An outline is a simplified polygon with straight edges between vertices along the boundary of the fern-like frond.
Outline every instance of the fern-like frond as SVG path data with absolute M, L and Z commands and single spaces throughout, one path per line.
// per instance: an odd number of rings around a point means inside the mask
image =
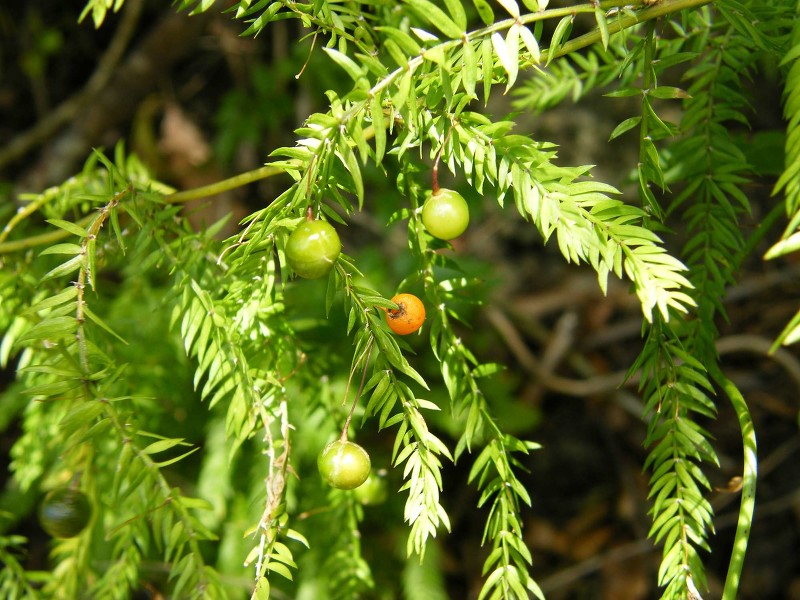
M 403 467 L 404 486 L 400 489 L 408 492 L 403 518 L 411 525 L 406 549 L 408 554 L 415 553 L 423 557 L 428 539 L 435 537 L 440 527 L 450 530 L 449 517 L 440 500 L 442 485 L 442 457 L 453 460 L 447 446 L 430 430 L 421 410 L 440 410 L 433 402 L 419 398 L 407 384 L 397 378 L 395 369 L 427 388 L 427 384 L 411 366 L 401 352 L 397 341 L 383 327 L 374 309 L 381 305 L 392 306 L 373 292 L 351 285 L 351 275 L 342 269 L 336 271 L 336 280 L 344 283 L 351 323 L 359 320 L 363 327 L 357 339 L 356 349 L 373 347 L 377 350 L 372 377 L 364 384 L 363 393 L 370 393 L 364 415 L 377 417 L 380 429 L 398 426 L 392 454 L 392 462 L 395 467 Z
M 535 69 L 515 87 L 513 94 L 514 100 L 513 105 L 515 109 L 536 112 L 540 112 L 553 108 L 568 100 L 575 102 L 583 98 L 595 89 L 603 88 L 619 79 L 624 73 L 620 73 L 620 59 L 628 53 L 625 43 L 626 37 L 620 34 L 611 37 L 611 43 L 607 49 L 590 47 L 583 53 L 571 54 L 555 60 L 545 69 Z
M 703 463 L 718 464 L 716 455 L 708 440 L 709 434 L 697 422 L 698 418 L 715 417 L 716 408 L 713 398 L 714 391 L 702 363 L 692 356 L 670 328 L 658 320 L 651 326 L 643 351 L 631 371 L 641 368 L 643 377 L 643 394 L 649 431 L 645 444 L 652 448 L 644 466 L 651 472 L 649 497 L 653 503 L 651 511 L 653 522 L 649 535 L 657 543 L 664 542 L 663 556 L 658 578 L 659 585 L 664 586 L 663 600 L 684 598 L 692 585 L 706 589 L 705 571 L 697 548 L 708 549 L 708 533 L 713 530 L 711 505 L 705 497 L 711 486 L 701 468 Z
M 783 111 L 786 122 L 785 161 L 784 169 L 774 188 L 773 194 L 784 192 L 786 210 L 789 222 L 779 241 L 771 247 L 765 255 L 766 259 L 773 259 L 800 250 L 800 6 L 798 6 L 788 43 L 781 63 L 787 70 L 785 78 L 783 97 L 784 107 Z M 775 343 L 788 345 L 800 341 L 800 310 L 790 321 L 779 335 Z
M 701 319 L 696 322 L 695 335 L 686 336 L 694 351 L 710 360 L 714 357 L 713 343 L 716 333 L 713 323 L 715 314 L 725 314 L 721 302 L 726 287 L 733 282 L 744 243 L 739 220 L 750 212 L 749 200 L 741 187 L 750 181 L 752 170 L 745 156 L 732 137 L 731 128 L 735 123 L 747 124 L 747 102 L 741 92 L 743 81 L 754 68 L 759 48 L 739 34 L 734 27 L 720 19 L 710 30 L 708 36 L 694 40 L 698 57 L 696 64 L 688 70 L 685 76 L 690 83 L 681 128 L 686 136 L 675 145 L 669 170 L 672 179 L 684 187 L 671 203 L 671 213 L 683 208 L 682 218 L 689 239 L 683 250 L 684 259 L 690 267 Z
M 38 600 L 42 598 L 39 588 L 41 581 L 41 575 L 32 573 L 26 570 L 20 561 L 24 559 L 26 538 L 15 535 L 0 535 L 0 563 L 4 564 L 0 572 L 0 593 L 3 597 L 18 600 Z
M 497 140 L 498 125 L 480 122 L 485 118 L 476 116 L 470 124 L 464 116 L 456 130 L 466 153 L 479 146 L 484 148 L 481 173 L 496 184 L 499 202 L 508 193 L 512 194 L 517 208 L 522 215 L 531 219 L 546 241 L 555 234 L 561 252 L 567 261 L 588 263 L 596 270 L 601 289 L 606 290 L 608 274 L 626 275 L 633 283 L 646 319 L 651 320 L 656 309 L 667 320 L 672 309 L 683 312 L 695 303 L 683 290 L 692 287 L 684 273 L 686 267 L 663 248 L 659 237 L 643 225 L 646 213 L 613 197 L 619 192 L 607 184 L 583 180 L 587 167 L 567 168 L 554 165 L 551 160 L 555 156 L 552 148 L 523 136 L 506 135 Z M 463 161 L 467 176 L 471 179 L 478 176 L 475 160 Z
M 725 313 L 722 301 L 727 287 L 733 283 L 746 246 L 739 220 L 751 210 L 743 186 L 750 182 L 751 168 L 730 132 L 737 123 L 747 125 L 748 102 L 742 93 L 743 81 L 755 72 L 755 64 L 773 45 L 773 40 L 765 40 L 762 33 L 750 35 L 749 6 L 735 2 L 719 2 L 719 13 L 707 8 L 687 15 L 688 35 L 673 42 L 695 58 L 683 77 L 689 82 L 684 103 L 685 110 L 680 126 L 684 136 L 670 148 L 666 182 L 671 187 L 680 187 L 668 210 L 673 214 L 680 210 L 688 239 L 682 251 L 694 289 L 690 293 L 697 305 L 697 317 L 672 330 L 654 322 L 636 366 L 643 369 L 648 428 L 647 444 L 651 449 L 646 465 L 651 474 L 650 497 L 653 502 L 651 537 L 664 543 L 664 553 L 658 579 L 665 599 L 683 598 L 696 587 L 705 590 L 705 570 L 697 549 L 708 549 L 708 537 L 713 528 L 711 506 L 705 496 L 710 487 L 701 465 L 718 463 L 707 432 L 697 421 L 715 416 L 716 406 L 708 372 L 718 373 L 715 318 Z M 647 179 L 659 179 L 651 173 Z

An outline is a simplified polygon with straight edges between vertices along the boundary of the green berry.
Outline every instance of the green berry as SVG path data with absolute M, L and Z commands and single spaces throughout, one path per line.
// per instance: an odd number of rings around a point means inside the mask
M 388 496 L 388 492 L 386 478 L 371 472 L 366 481 L 361 485 L 353 490 L 353 494 L 358 501 L 365 505 L 374 505 L 384 503 Z
M 91 519 L 92 511 L 91 505 L 86 495 L 76 489 L 66 488 L 56 488 L 47 494 L 39 508 L 39 519 L 44 530 L 53 537 L 62 538 L 70 538 L 76 536 L 85 529 Z
M 469 211 L 467 203 L 459 193 L 450 189 L 440 188 L 431 194 L 423 206 L 422 215 L 422 222 L 429 233 L 438 239 L 450 240 L 460 236 L 466 229 L 469 223 Z
M 360 445 L 347 441 L 337 440 L 328 444 L 320 453 L 318 457 L 318 468 L 321 475 L 326 482 L 333 487 L 340 489 L 349 490 L 357 488 L 365 482 L 369 476 L 371 465 L 368 453 Z
M 288 240 L 285 251 L 288 264 L 299 276 L 308 279 L 316 279 L 324 276 L 332 269 L 341 251 L 341 243 L 338 235 L 333 227 L 325 221 L 319 220 L 303 222 L 293 231 Z

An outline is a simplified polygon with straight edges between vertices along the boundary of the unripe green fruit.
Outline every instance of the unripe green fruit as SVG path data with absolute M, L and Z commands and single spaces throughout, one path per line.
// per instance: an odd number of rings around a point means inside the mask
M 388 492 L 386 478 L 371 472 L 366 481 L 361 485 L 353 490 L 354 497 L 361 503 L 365 505 L 376 505 L 385 502 L 388 496 Z
M 459 193 L 451 189 L 440 188 L 431 194 L 424 204 L 422 212 L 422 222 L 428 232 L 435 237 L 444 240 L 451 240 L 461 235 L 466 229 L 469 223 L 469 211 L 467 203 Z
M 288 240 L 285 251 L 288 264 L 299 276 L 308 279 L 320 278 L 331 271 L 341 251 L 341 243 L 338 235 L 333 227 L 325 221 L 319 220 L 303 222 L 293 231 Z
M 91 505 L 86 495 L 79 491 L 71 488 L 57 488 L 48 493 L 42 502 L 39 509 L 39 519 L 43 528 L 49 535 L 59 538 L 69 538 L 77 536 L 89 523 L 92 513 Z
M 328 444 L 320 453 L 318 457 L 318 468 L 321 475 L 326 482 L 333 487 L 340 489 L 349 490 L 357 488 L 365 482 L 369 476 L 371 465 L 368 453 L 360 445 L 347 441 L 337 440 Z

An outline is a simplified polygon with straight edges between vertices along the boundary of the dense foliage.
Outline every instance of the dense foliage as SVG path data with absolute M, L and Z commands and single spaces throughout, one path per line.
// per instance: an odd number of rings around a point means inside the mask
M 245 35 L 267 35 L 276 21 L 296 19 L 307 33 L 306 44 L 347 80 L 346 92 L 327 91 L 328 110 L 306 116 L 293 145 L 273 149 L 265 168 L 205 187 L 179 191 L 159 182 L 121 142 L 113 153 L 92 152 L 81 172 L 41 194 L 26 194 L 0 233 L 0 364 L 17 374 L 0 398 L 0 428 L 19 421 L 22 430 L 11 451 L 12 488 L 6 491 L 0 516 L 0 596 L 11 598 L 126 598 L 148 578 L 153 560 L 167 566 L 158 584 L 173 598 L 310 598 L 394 597 L 400 590 L 376 591 L 374 567 L 364 559 L 359 528 L 366 509 L 353 492 L 328 487 L 317 473 L 317 454 L 333 439 L 369 440 L 374 474 L 400 490 L 407 533 L 404 594 L 409 598 L 444 597 L 444 586 L 429 555 L 450 528 L 442 465 L 455 461 L 470 464 L 469 483 L 478 490 L 485 549 L 481 599 L 541 597 L 521 515 L 535 500 L 520 480 L 522 458 L 539 446 L 502 428 L 485 383 L 503 367 L 481 361 L 463 341 L 459 329 L 480 300 L 480 282 L 449 243 L 427 232 L 422 207 L 446 169 L 460 185 L 516 211 L 569 261 L 590 266 L 604 292 L 610 277 L 626 279 L 641 306 L 643 347 L 629 374 L 639 376 L 647 439 L 653 543 L 664 547 L 658 582 L 665 599 L 696 598 L 707 589 L 703 557 L 714 526 L 706 469 L 718 462 L 706 425 L 725 401 L 737 410 L 744 446 L 741 512 L 724 598 L 736 597 L 755 500 L 756 441 L 745 400 L 721 369 L 715 345 L 723 296 L 767 230 L 739 226 L 751 209 L 745 187 L 756 176 L 731 127 L 749 122 L 744 83 L 766 65 L 780 70 L 785 83 L 786 165 L 775 187 L 775 207 L 765 224 L 788 212 L 789 226 L 766 257 L 777 257 L 800 248 L 800 30 L 795 2 L 752 0 L 549 3 L 545 0 L 309 2 L 239 0 L 226 9 Z M 634 138 L 639 154 L 630 169 L 634 192 L 628 195 L 593 177 L 592 166 L 561 164 L 554 144 L 519 131 L 518 116 L 498 118 L 485 109 L 493 97 L 513 90 L 516 110 L 540 113 L 601 88 L 611 98 L 635 99 L 637 110 L 610 134 Z M 296 228 L 343 230 L 358 212 L 407 226 L 408 267 L 393 289 L 376 289 L 376 278 L 347 249 L 289 246 Z M 53 540 L 49 572 L 24 569 L 25 538 L 14 533 L 14 524 L 35 510 L 11 500 L 70 485 L 86 494 L 93 508 L 89 527 L 76 537 Z M 278 174 L 286 176 L 283 192 L 243 219 L 235 235 L 222 239 L 226 219 L 201 229 L 188 224 L 183 203 Z M 416 292 L 427 308 L 422 336 L 397 337 L 385 324 L 395 292 Z M 404 202 L 385 217 L 369 180 L 388 177 Z M 100 26 L 124 1 L 90 0 L 81 16 Z M 217 10 L 211 0 L 181 0 L 177 10 L 195 13 Z M 800 334 L 800 312 L 776 343 L 792 343 Z M 419 363 L 422 354 L 431 356 L 437 369 Z

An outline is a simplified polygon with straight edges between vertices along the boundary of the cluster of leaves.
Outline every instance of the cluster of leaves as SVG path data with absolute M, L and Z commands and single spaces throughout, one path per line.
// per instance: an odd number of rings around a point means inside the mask
M 321 199 L 330 199 L 350 212 L 349 193 L 364 203 L 364 188 L 361 164 L 385 159 L 388 132 L 396 135 L 393 146 L 405 177 L 412 181 L 417 168 L 407 151 L 431 143 L 431 154 L 441 154 L 452 172 L 462 171 L 478 191 L 492 184 L 500 201 L 510 192 L 521 215 L 531 218 L 547 240 L 555 232 L 562 254 L 570 261 L 585 261 L 595 267 L 603 290 L 610 272 L 632 279 L 648 320 L 656 308 L 667 319 L 670 308 L 682 310 L 692 301 L 680 290 L 689 283 L 681 273 L 685 267 L 665 252 L 658 237 L 640 224 L 647 213 L 609 196 L 617 191 L 607 185 L 580 180 L 589 169 L 556 167 L 554 148 L 509 133 L 513 122 L 494 122 L 466 108 L 480 82 L 487 99 L 495 82 L 512 83 L 518 72 L 511 66 L 523 62 L 516 39 L 528 40 L 526 56 L 539 60 L 530 30 L 509 19 L 505 39 L 489 28 L 458 40 L 442 40 L 428 32 L 414 29 L 419 42 L 403 29 L 382 25 L 387 54 L 399 67 L 389 72 L 382 63 L 360 55 L 358 63 L 339 49 L 327 48 L 328 55 L 353 79 L 354 89 L 342 98 L 329 91 L 330 113 L 312 115 L 298 133 L 301 138 L 296 147 L 278 149 L 275 154 L 286 158 L 270 164 L 291 174 L 296 183 L 268 207 L 255 215 L 225 260 L 233 271 L 248 264 L 254 254 L 269 252 L 283 219 L 301 213 L 309 203 L 335 220 L 339 218 Z M 487 561 L 487 569 L 492 571 L 483 592 L 509 595 L 535 586 L 526 573 L 531 558 L 521 539 L 519 504 L 531 501 L 513 474 L 511 452 L 530 450 L 532 444 L 509 438 L 492 426 L 490 413 L 475 382 L 474 357 L 459 343 L 445 314 L 437 314 L 432 323 L 432 346 L 442 362 L 445 379 L 459 412 L 469 407 L 470 420 L 459 451 L 469 448 L 479 429 L 492 430 L 492 440 L 479 458 L 473 476 L 494 502 L 486 532 L 496 550 Z M 366 392 L 377 386 L 367 412 L 380 415 L 381 426 L 400 423 L 394 461 L 406 462 L 409 496 L 405 513 L 412 527 L 408 548 L 420 552 L 439 524 L 448 522 L 437 497 L 440 484 L 438 453 L 448 455 L 445 447 L 426 429 L 412 391 L 389 376 L 378 373 L 365 387 Z M 408 366 L 395 344 L 377 325 L 373 308 L 382 306 L 379 294 L 346 284 L 347 276 L 340 273 L 333 290 L 344 288 L 354 303 L 349 314 L 348 328 L 361 319 L 364 325 L 356 344 L 356 356 L 369 357 L 374 343 L 378 348 L 377 369 L 384 354 L 389 364 L 424 384 Z M 416 2 L 410 6 L 452 38 L 464 29 L 465 17 L 453 8 L 452 19 L 431 4 Z M 397 216 L 411 218 L 411 247 L 424 263 L 433 259 L 412 207 Z M 446 307 L 445 292 L 436 292 L 430 275 L 425 291 L 434 306 Z M 392 416 L 391 409 L 399 399 L 406 412 Z M 465 400 L 458 380 L 472 382 Z M 420 107 L 415 98 L 425 96 L 428 102 Z
M 712 489 L 699 464 L 718 464 L 707 433 L 698 420 L 716 416 L 712 379 L 727 390 L 730 385 L 717 366 L 715 316 L 725 314 L 722 302 L 726 288 L 735 281 L 736 272 L 747 249 L 752 248 L 764 231 L 758 231 L 751 240 L 744 240 L 739 220 L 751 210 L 742 186 L 750 182 L 752 170 L 732 134 L 732 123 L 747 124 L 748 101 L 741 92 L 743 79 L 753 72 L 758 59 L 780 52 L 787 16 L 754 2 L 752 8 L 738 3 L 720 2 L 717 14 L 706 8 L 690 14 L 682 25 L 672 23 L 677 34 L 664 51 L 657 47 L 653 32 L 643 40 L 643 103 L 640 130 L 641 160 L 639 170 L 640 194 L 655 216 L 665 217 L 651 187 L 679 186 L 668 207 L 667 215 L 680 211 L 687 241 L 681 255 L 689 267 L 697 318 L 669 330 L 662 323 L 649 331 L 644 350 L 633 368 L 641 368 L 645 377 L 643 386 L 649 423 L 647 444 L 653 447 L 646 465 L 651 469 L 652 537 L 666 542 L 658 583 L 666 586 L 664 598 L 683 598 L 688 586 L 707 587 L 698 548 L 709 549 L 707 538 L 713 529 L 711 508 L 702 491 Z M 678 127 L 657 117 L 649 98 L 684 98 L 683 119 Z M 686 90 L 657 85 L 663 73 L 662 53 L 668 65 L 688 64 L 682 78 L 689 84 Z M 751 431 L 743 425 L 745 448 L 745 499 L 754 483 L 754 466 L 747 455 L 756 445 Z M 679 131 L 683 137 L 670 145 L 666 167 L 653 146 L 661 139 L 665 144 Z M 749 423 L 740 395 L 734 390 L 727 395 Z M 761 18 L 775 28 L 755 30 L 750 24 Z M 743 503 L 743 521 L 751 518 Z
M 786 49 L 786 35 L 794 9 L 787 3 L 755 3 L 719 2 L 715 9 L 704 8 L 686 14 L 683 21 L 669 20 L 673 36 L 657 36 L 653 26 L 626 34 L 624 59 L 608 65 L 582 58 L 582 71 L 566 66 L 569 86 L 562 81 L 563 91 L 548 95 L 542 92 L 550 75 L 540 74 L 521 90 L 518 104 L 541 110 L 571 91 L 576 98 L 597 81 L 608 81 L 609 74 L 617 74 L 622 85 L 607 95 L 611 97 L 641 96 L 641 113 L 622 121 L 611 134 L 611 139 L 638 129 L 640 154 L 636 177 L 642 202 L 649 215 L 662 222 L 679 210 L 687 241 L 680 257 L 686 262 L 691 286 L 685 286 L 697 316 L 677 326 L 667 324 L 668 313 L 660 313 L 647 333 L 644 350 L 629 372 L 643 371 L 642 391 L 650 427 L 646 443 L 653 448 L 646 465 L 652 473 L 651 490 L 654 540 L 665 540 L 659 583 L 665 586 L 664 598 L 683 598 L 695 583 L 705 587 L 704 570 L 696 548 L 708 549 L 708 535 L 713 529 L 711 507 L 702 492 L 711 488 L 699 464 L 718 464 L 707 432 L 697 421 L 716 415 L 713 380 L 726 390 L 741 417 L 745 447 L 745 477 L 742 522 L 749 522 L 753 487 L 755 441 L 744 401 L 717 367 L 715 315 L 725 313 L 721 303 L 727 286 L 734 282 L 739 264 L 764 233 L 763 226 L 747 241 L 743 237 L 739 219 L 749 213 L 749 202 L 742 188 L 751 181 L 752 170 L 733 136 L 731 123 L 747 125 L 748 100 L 742 92 L 743 80 L 753 73 L 759 60 L 780 60 Z M 683 119 L 678 126 L 659 117 L 656 102 L 673 99 L 683 99 Z M 678 68 L 688 85 L 687 90 L 659 83 Z M 672 187 L 678 188 L 666 206 L 658 196 L 656 190 L 669 199 Z M 795 179 L 787 170 L 781 182 L 786 186 Z
M 138 256 L 145 245 L 154 244 L 164 251 L 174 209 L 162 210 L 161 194 L 151 192 L 144 172 L 135 160 L 127 160 L 120 151 L 116 166 L 100 154 L 87 164 L 78 194 L 71 183 L 32 200 L 54 215 L 49 222 L 59 229 L 49 237 L 77 240 L 49 245 L 35 262 L 30 255 L 13 261 L 37 287 L 30 289 L 24 306 L 11 306 L 12 313 L 4 313 L 4 320 L 14 318 L 3 339 L 10 349 L 3 360 L 19 354 L 17 387 L 7 394 L 25 398 L 23 432 L 12 450 L 12 469 L 23 491 L 43 479 L 47 487 L 80 474 L 80 487 L 97 506 L 117 506 L 115 511 L 104 512 L 96 526 L 108 533 L 85 543 L 72 538 L 55 543 L 51 556 L 59 567 L 41 578 L 42 594 L 52 597 L 77 597 L 87 588 L 100 597 L 121 597 L 138 584 L 142 559 L 152 545 L 165 562 L 176 564 L 173 585 L 178 592 L 196 595 L 222 590 L 216 573 L 206 568 L 200 544 L 216 537 L 200 523 L 196 511 L 205 509 L 206 502 L 186 495 L 166 478 L 162 471 L 194 451 L 173 452 L 185 444 L 181 438 L 168 439 L 147 430 L 134 416 L 138 406 L 146 406 L 151 400 L 133 393 L 125 380 L 138 370 L 123 362 L 114 348 L 125 343 L 86 298 L 99 288 L 100 274 L 116 251 Z M 76 223 L 62 218 L 73 212 L 90 215 Z M 98 555 L 110 559 L 102 567 L 95 562 Z M 60 287 L 70 274 L 76 277 L 71 285 Z M 107 240 L 100 234 L 104 226 L 113 233 Z M 130 220 L 123 226 L 119 215 L 122 210 Z M 25 597 L 32 597 L 32 588 L 24 588 Z M 125 239 L 136 244 L 128 249 Z M 54 267 L 49 257 L 58 257 Z
M 443 460 L 461 460 L 475 452 L 469 477 L 486 509 L 483 598 L 524 598 L 541 592 L 529 572 L 533 559 L 522 538 L 522 510 L 533 502 L 518 476 L 522 457 L 538 447 L 501 430 L 480 384 L 501 367 L 480 362 L 460 338 L 454 300 L 469 298 L 472 281 L 426 232 L 419 219 L 425 153 L 481 193 L 492 190 L 501 206 L 510 198 L 521 217 L 532 222 L 546 242 L 553 237 L 566 261 L 592 266 L 604 291 L 610 274 L 630 280 L 646 318 L 644 350 L 631 370 L 642 370 L 654 520 L 651 536 L 665 544 L 659 580 L 667 598 L 685 597 L 706 583 L 698 548 L 707 548 L 713 520 L 702 465 L 717 459 L 700 419 L 715 416 L 712 379 L 726 390 L 746 425 L 746 405 L 715 365 L 713 317 L 721 310 L 720 299 L 749 243 L 742 238 L 737 219 L 749 209 L 741 188 L 749 169 L 727 130 L 730 121 L 745 121 L 739 83 L 760 56 L 785 56 L 796 84 L 797 26 L 789 52 L 790 3 L 720 1 L 714 10 L 685 0 L 667 0 L 653 7 L 605 1 L 548 9 L 548 2 L 501 0 L 502 17 L 482 0 L 467 7 L 458 0 L 348 3 L 241 0 L 230 11 L 250 24 L 245 34 L 259 34 L 274 20 L 297 17 L 313 38 L 326 37 L 325 55 L 353 81 L 349 92 L 327 92 L 330 109 L 305 120 L 295 146 L 276 149 L 270 167 L 294 180 L 281 195 L 243 220 L 241 233 L 221 243 L 213 240 L 221 224 L 196 234 L 181 220 L 175 198 L 120 150 L 114 162 L 96 153 L 80 177 L 30 200 L 0 234 L 1 257 L 12 276 L 0 272 L 1 365 L 17 360 L 18 381 L 6 395 L 10 418 L 21 415 L 24 431 L 13 450 L 15 478 L 23 490 L 53 485 L 79 474 L 81 487 L 102 511 L 82 541 L 60 541 L 53 548 L 54 571 L 40 576 L 26 573 L 14 558 L 19 537 L 0 537 L 0 552 L 10 566 L 0 582 L 20 597 L 36 597 L 40 583 L 45 593 L 74 598 L 82 587 L 98 597 L 124 597 L 137 586 L 149 558 L 171 564 L 168 584 L 176 597 L 228 597 L 220 575 L 243 561 L 255 565 L 253 598 L 268 598 L 275 573 L 319 594 L 319 577 L 299 570 L 290 541 L 310 547 L 329 583 L 325 597 L 351 597 L 375 585 L 359 541 L 360 509 L 346 492 L 325 493 L 319 482 L 302 476 L 325 440 L 341 426 L 342 414 L 325 386 L 328 370 L 342 366 L 302 337 L 286 299 L 292 288 L 283 256 L 287 235 L 310 212 L 341 224 L 357 209 L 371 210 L 363 171 L 395 169 L 409 205 L 391 218 L 408 220 L 408 241 L 417 268 L 398 288 L 421 287 L 430 307 L 429 340 L 451 402 L 447 408 L 421 397 L 431 387 L 409 360 L 411 346 L 388 332 L 381 316 L 393 303 L 367 285 L 353 258 L 342 254 L 329 279 L 324 305 L 329 316 L 342 304 L 344 333 L 352 338 L 351 380 L 362 374 L 355 400 L 364 395 L 363 419 L 381 430 L 397 427 L 390 462 L 402 472 L 409 554 L 424 556 L 431 539 L 451 526 L 442 495 Z M 518 105 L 541 110 L 619 80 L 611 96 L 641 96 L 641 113 L 620 123 L 611 137 L 639 131 L 638 204 L 624 202 L 615 187 L 591 180 L 591 168 L 559 166 L 554 145 L 511 133 L 515 122 L 488 118 L 473 107 L 499 86 L 509 91 L 528 67 L 534 73 L 517 97 Z M 109 271 L 121 272 L 126 286 L 149 285 L 165 292 L 153 311 L 164 330 L 171 324 L 185 355 L 190 413 L 199 398 L 212 413 L 204 441 L 159 432 L 159 382 L 147 367 L 126 361 L 125 341 L 136 328 L 117 312 L 136 294 L 102 280 Z M 446 409 L 463 424 L 454 452 L 426 421 L 426 412 Z M 205 443 L 195 498 L 174 484 L 174 464 L 191 464 L 196 443 Z M 663 221 L 681 209 L 688 239 L 680 260 L 662 243 Z M 330 536 L 297 517 L 321 504 L 343 526 Z M 55 228 L 45 234 L 4 241 L 37 212 Z M 248 506 L 232 506 L 234 471 L 249 468 Z M 684 100 L 684 119 L 676 126 L 658 116 L 659 100 Z M 674 36 L 661 41 L 649 20 L 687 6 L 694 9 L 668 21 Z M 99 25 L 123 0 L 90 0 L 85 11 Z M 676 68 L 686 68 L 687 91 L 658 82 Z M 233 550 L 210 564 L 203 543 L 219 538 L 219 545 Z M 569 40 L 578 15 L 594 19 L 591 33 Z M 793 176 L 783 179 L 792 215 L 798 211 Z M 178 8 L 205 12 L 214 2 L 184 0 Z M 790 131 L 796 133 L 796 92 L 789 86 Z M 796 137 L 790 134 L 787 157 L 797 165 Z M 658 196 L 683 185 L 666 209 Z M 117 301 L 100 299 L 105 286 Z M 46 245 L 37 256 L 21 250 Z M 686 136 L 667 152 L 678 131 Z
M 800 247 L 800 66 L 800 26 L 796 14 L 787 50 L 781 62 L 782 66 L 788 66 L 784 95 L 784 115 L 787 121 L 787 132 L 785 146 L 785 168 L 775 187 L 775 193 L 783 191 L 786 199 L 785 204 L 789 222 L 780 241 L 766 253 L 765 258 L 772 259 L 797 251 Z M 793 344 L 800 338 L 800 312 L 798 312 L 782 332 L 775 344 Z

